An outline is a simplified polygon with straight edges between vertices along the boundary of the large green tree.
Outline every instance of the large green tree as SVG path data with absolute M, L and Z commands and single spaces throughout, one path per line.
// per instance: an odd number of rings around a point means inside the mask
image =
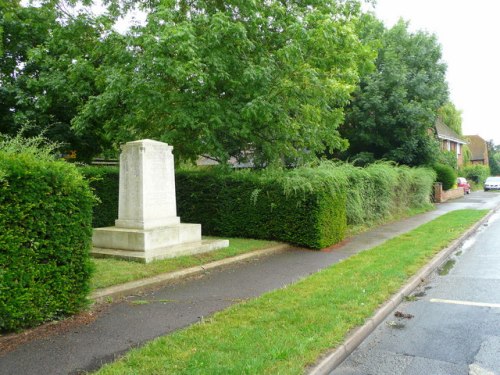
M 500 175 L 500 145 L 495 145 L 493 140 L 490 140 L 487 144 L 488 149 L 489 163 L 490 170 L 492 175 L 496 175 L 496 176 Z
M 409 165 L 417 165 L 431 163 L 438 152 L 436 142 L 430 135 L 438 109 L 447 101 L 447 84 L 445 80 L 446 67 L 441 61 L 441 49 L 435 37 L 423 32 L 410 33 L 406 22 L 401 21 L 389 30 L 381 29 L 379 24 L 374 20 L 370 29 L 365 30 L 365 38 L 380 38 L 381 44 L 376 62 L 376 71 L 363 76 L 358 90 L 354 93 L 341 134 L 349 140 L 348 156 L 353 157 L 361 153 L 370 153 L 376 159 L 386 159 Z
M 462 112 L 456 108 L 454 104 L 448 101 L 443 106 L 438 109 L 438 115 L 444 124 L 456 132 L 457 134 L 462 135 Z
M 356 30 L 360 12 L 359 1 L 307 0 L 278 0 L 260 1 L 238 0 L 169 0 L 152 6 L 146 26 L 133 28 L 128 36 L 128 44 L 114 64 L 100 70 L 100 93 L 86 103 L 73 124 L 81 131 L 102 125 L 106 137 L 116 143 L 144 137 L 151 137 L 173 144 L 178 156 L 194 159 L 197 155 L 205 154 L 223 162 L 232 157 L 243 160 L 250 154 L 257 165 L 268 165 L 275 162 L 300 162 L 325 149 L 344 149 L 347 143 L 338 134 L 338 126 L 344 121 L 343 110 L 359 80 L 359 72 L 373 57 L 371 50 L 360 42 Z
M 110 49 L 116 44 L 116 34 L 111 31 L 111 21 L 104 17 L 95 17 L 85 13 L 69 12 L 68 4 L 56 1 L 49 1 L 33 6 L 22 6 L 18 3 L 12 2 L 6 12 L 0 14 L 1 44 L 3 52 L 0 59 L 0 132 L 6 134 L 15 134 L 22 128 L 27 135 L 44 134 L 48 139 L 64 144 L 63 150 L 76 150 L 80 159 L 88 159 L 102 149 L 101 137 L 97 134 L 98 126 L 78 134 L 71 128 L 71 122 L 89 97 L 98 95 L 96 81 L 98 69 L 111 57 Z

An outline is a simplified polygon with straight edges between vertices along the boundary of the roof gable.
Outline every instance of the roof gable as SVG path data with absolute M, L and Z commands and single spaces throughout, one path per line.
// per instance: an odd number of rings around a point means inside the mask
M 484 160 L 487 150 L 487 144 L 485 140 L 484 139 L 477 135 L 466 135 L 468 136 L 464 136 L 469 140 L 469 142 L 468 146 L 471 152 L 471 160 Z
M 459 135 L 453 130 L 443 123 L 441 119 L 438 117 L 436 121 L 435 126 L 438 138 L 446 140 L 454 141 L 454 142 L 462 144 L 466 144 L 467 142 Z

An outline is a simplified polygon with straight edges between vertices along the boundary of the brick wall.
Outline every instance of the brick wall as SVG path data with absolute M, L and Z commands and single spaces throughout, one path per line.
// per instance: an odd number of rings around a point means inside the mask
M 442 188 L 442 184 L 437 182 L 434 186 L 434 199 L 435 203 L 440 203 L 445 202 L 452 199 L 456 199 L 464 196 L 465 193 L 463 188 L 461 187 L 444 191 Z

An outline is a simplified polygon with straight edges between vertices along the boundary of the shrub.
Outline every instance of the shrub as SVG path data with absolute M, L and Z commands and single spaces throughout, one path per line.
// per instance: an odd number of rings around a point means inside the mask
M 204 234 L 270 239 L 274 239 L 312 248 L 322 248 L 340 241 L 344 238 L 346 226 L 345 205 L 345 195 L 340 191 L 333 192 L 326 188 L 300 188 L 300 186 L 290 189 L 285 176 L 281 175 L 272 177 L 248 172 L 232 172 L 228 173 L 204 171 L 179 171 L 176 175 L 176 188 L 178 212 L 183 221 L 201 223 Z
M 356 167 L 345 163 L 323 162 L 315 167 L 303 167 L 284 172 L 271 170 L 261 172 L 239 171 L 225 171 L 216 169 L 177 170 L 176 175 L 176 184 L 178 213 L 183 222 L 202 223 L 204 234 L 274 239 L 314 248 L 322 248 L 343 239 L 346 224 L 351 225 L 368 225 L 389 219 L 411 209 L 428 205 L 435 176 L 433 169 L 401 167 L 388 163 L 375 163 L 365 168 Z M 99 222 L 99 226 L 112 226 L 117 216 L 118 188 L 117 169 L 90 167 L 83 171 L 88 176 L 100 176 L 91 183 L 102 202 L 96 209 L 107 213 L 96 212 L 95 216 L 108 218 Z M 101 171 L 89 172 L 93 168 Z
M 461 169 L 460 173 L 469 180 L 473 181 L 475 184 L 479 184 L 479 185 L 483 184 L 487 177 L 490 176 L 490 169 L 488 166 L 484 165 L 470 165 Z
M 118 217 L 118 204 L 119 182 L 119 167 L 102 167 L 86 166 L 79 169 L 79 170 L 89 182 L 91 188 L 98 199 L 94 207 L 92 222 L 93 228 L 97 228 L 110 226 L 114 226 L 115 221 Z
M 432 166 L 436 173 L 436 181 L 441 182 L 444 190 L 448 190 L 452 188 L 456 184 L 457 176 L 456 172 L 450 166 L 436 163 Z
M 75 167 L 65 162 L 51 161 L 47 154 L 42 158 L 34 152 L 24 152 L 16 154 L 4 149 L 0 154 L 0 226 L 2 230 L 0 234 L 0 331 L 15 330 L 35 325 L 45 321 L 76 312 L 85 305 L 88 292 L 91 269 L 89 254 L 91 243 L 91 221 L 93 198 L 87 183 L 77 171 Z

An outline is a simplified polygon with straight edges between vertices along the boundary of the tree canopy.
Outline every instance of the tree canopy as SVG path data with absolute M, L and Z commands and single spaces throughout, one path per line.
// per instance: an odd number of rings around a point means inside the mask
M 356 1 L 259 1 L 237 0 L 227 1 L 165 1 L 152 10 L 145 26 L 134 28 L 127 38 L 127 46 L 116 63 L 102 68 L 100 93 L 88 101 L 75 120 L 75 125 L 80 131 L 102 125 L 107 136 L 115 142 L 122 142 L 141 137 L 151 137 L 173 144 L 178 156 L 193 159 L 203 153 L 223 162 L 232 157 L 243 160 L 250 154 L 257 165 L 266 165 L 276 162 L 292 162 L 312 157 L 325 149 L 344 149 L 347 143 L 338 135 L 338 126 L 343 122 L 343 110 L 358 82 L 360 69 L 373 57 L 370 50 L 361 43 L 355 31 L 360 11 Z
M 444 77 L 446 67 L 441 61 L 441 51 L 435 37 L 422 32 L 410 33 L 404 21 L 387 30 L 373 15 L 361 12 L 361 0 L 162 0 L 106 0 L 107 11 L 102 16 L 70 8 L 74 3 L 89 4 L 91 0 L 39 0 L 37 6 L 23 5 L 18 1 L 0 0 L 0 20 L 0 133 L 15 134 L 22 128 L 30 135 L 42 134 L 51 140 L 65 143 L 68 150 L 76 149 L 80 159 L 86 160 L 106 150 L 117 149 L 120 143 L 141 138 L 152 138 L 173 144 L 177 158 L 194 160 L 202 154 L 224 162 L 233 157 L 241 161 L 251 158 L 257 167 L 275 164 L 294 166 L 322 155 L 345 151 L 348 156 L 363 154 L 376 159 L 384 158 L 411 165 L 430 163 L 436 144 L 429 132 L 438 113 L 455 127 L 461 114 L 447 100 L 447 87 Z M 124 35 L 112 28 L 117 19 L 133 7 L 146 8 L 148 15 L 146 24 L 133 27 Z
M 349 140 L 348 156 L 353 157 L 360 153 L 371 153 L 375 159 L 386 159 L 409 165 L 417 165 L 431 163 L 437 153 L 437 143 L 430 135 L 434 125 L 438 109 L 447 101 L 448 93 L 445 78 L 446 65 L 441 62 L 441 49 L 435 36 L 422 32 L 411 33 L 408 29 L 408 24 L 401 21 L 389 30 L 381 29 L 374 20 L 371 33 L 366 36 L 379 39 L 381 44 L 376 62 L 376 70 L 362 77 L 360 84 L 347 111 L 346 119 L 340 133 Z
M 43 133 L 49 139 L 63 143 L 66 150 L 77 149 L 79 154 L 84 160 L 101 151 L 103 144 L 96 141 L 95 134 L 85 131 L 77 134 L 70 124 L 89 97 L 98 94 L 96 84 L 97 70 L 105 63 L 109 53 L 108 39 L 103 41 L 102 36 L 110 26 L 103 19 L 82 13 L 76 15 L 64 14 L 60 3 L 49 2 L 36 6 L 22 6 L 14 4 L 0 16 L 0 27 L 2 31 L 2 44 L 3 53 L 0 59 L 0 133 L 13 134 L 22 129 L 30 135 Z
M 459 135 L 462 135 L 462 112 L 456 108 L 452 102 L 446 102 L 443 106 L 438 109 L 438 115 L 444 124 L 453 130 Z

